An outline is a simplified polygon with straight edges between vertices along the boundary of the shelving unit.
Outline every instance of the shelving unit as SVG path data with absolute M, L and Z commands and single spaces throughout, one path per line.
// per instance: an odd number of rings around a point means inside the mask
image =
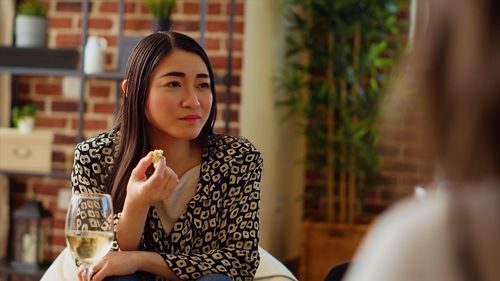
M 125 10 L 125 0 L 118 0 L 118 11 L 119 23 L 117 36 L 118 56 L 118 63 L 116 71 L 93 74 L 88 74 L 83 71 L 83 63 L 73 69 L 40 67 L 16 67 L 0 65 L 0 73 L 8 73 L 12 75 L 14 80 L 16 76 L 72 76 L 80 78 L 78 105 L 78 141 L 83 140 L 84 136 L 85 98 L 85 94 L 87 87 L 87 80 L 92 79 L 116 80 L 117 88 L 116 108 L 118 108 L 120 83 L 124 76 L 125 61 L 134 39 L 133 37 L 128 37 L 124 35 Z M 86 44 L 88 35 L 89 9 L 91 0 L 81 0 L 82 19 L 81 24 L 81 51 L 79 55 L 80 62 L 85 61 L 85 56 L 84 47 Z M 46 173 L 0 171 L 0 174 L 4 174 L 8 177 L 47 177 L 61 179 L 69 179 L 69 175 L 70 171 L 54 171 Z M 0 261 L 0 277 L 12 275 L 23 275 L 34 280 L 38 280 L 43 273 L 42 271 L 29 273 L 17 272 L 10 266 L 8 261 Z M 199 40 L 201 47 L 205 45 L 206 16 L 207 12 L 208 0 L 200 0 L 200 19 L 199 28 L 200 36 Z M 230 79 L 232 64 L 232 48 L 229 48 L 228 55 L 227 76 L 219 77 L 216 81 L 217 84 L 225 84 L 227 93 L 231 93 L 231 85 L 232 79 Z M 229 25 L 229 37 L 231 43 L 234 21 L 234 10 L 235 0 L 230 0 L 231 21 Z M 224 113 L 225 126 L 227 131 L 229 124 L 229 104 L 232 103 L 229 96 L 224 102 L 226 106 Z M 16 92 L 15 85 L 12 91 Z M 126 48 L 119 48 L 124 45 Z
M 124 66 L 120 65 L 118 70 L 110 72 L 88 74 L 83 71 L 83 63 L 74 68 L 32 67 L 27 67 L 0 65 L 0 72 L 12 75 L 13 83 L 12 93 L 16 92 L 16 76 L 72 76 L 80 78 L 80 82 L 78 103 L 78 142 L 84 139 L 84 110 L 86 85 L 88 79 L 98 79 L 115 80 L 118 84 L 123 77 Z M 0 280 L 39 280 L 44 273 L 44 269 L 27 272 L 23 270 L 19 270 L 12 267 L 9 260 L 0 260 Z M 0 173 L 10 178 L 15 177 L 44 177 L 69 180 L 70 176 L 70 171 L 53 171 L 45 173 L 41 172 L 22 172 L 1 170 Z M 87 39 L 88 33 L 89 6 L 91 0 L 82 0 L 82 19 L 81 50 L 79 56 L 79 61 L 83 62 L 85 54 L 84 49 Z M 118 5 L 119 27 L 119 32 L 117 36 L 118 46 L 121 46 L 124 36 L 123 29 L 125 0 L 120 0 Z M 118 49 L 118 57 L 122 56 L 122 50 Z M 15 103 L 15 95 L 12 95 L 11 103 Z

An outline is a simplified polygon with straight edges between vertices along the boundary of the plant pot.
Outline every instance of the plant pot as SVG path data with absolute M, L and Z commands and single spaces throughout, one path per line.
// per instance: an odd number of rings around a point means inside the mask
M 346 224 L 305 221 L 302 227 L 302 236 L 300 266 L 300 280 L 317 281 L 323 281 L 330 269 L 339 264 L 346 262 L 351 261 L 357 248 L 368 229 L 369 225 L 354 224 L 350 225 Z
M 15 21 L 15 47 L 46 47 L 47 29 L 47 19 L 43 17 L 23 15 L 17 15 Z
M 35 118 L 33 117 L 24 117 L 18 121 L 18 128 L 21 133 L 26 134 L 27 134 L 33 131 L 35 123 Z
M 153 32 L 164 31 L 169 31 L 171 27 L 171 21 L 169 20 L 161 20 L 153 19 L 152 22 L 152 28 Z

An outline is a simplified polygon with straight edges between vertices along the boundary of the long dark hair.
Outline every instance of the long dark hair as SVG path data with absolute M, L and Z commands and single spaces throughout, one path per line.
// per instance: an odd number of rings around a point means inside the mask
M 126 188 L 131 172 L 141 158 L 145 156 L 151 148 L 146 127 L 147 121 L 145 110 L 151 74 L 160 61 L 174 50 L 178 49 L 196 54 L 204 61 L 209 73 L 210 83 L 213 99 L 209 117 L 196 140 L 203 148 L 208 145 L 213 134 L 213 128 L 216 117 L 216 94 L 214 76 L 208 56 L 200 45 L 192 38 L 183 34 L 175 32 L 158 32 L 150 35 L 141 40 L 133 50 L 128 60 L 125 75 L 127 82 L 127 89 L 125 94 L 123 95 L 115 129 L 118 133 L 118 142 L 114 168 L 110 172 L 107 184 L 107 192 L 112 195 L 114 205 L 117 211 L 122 210 L 126 195 Z

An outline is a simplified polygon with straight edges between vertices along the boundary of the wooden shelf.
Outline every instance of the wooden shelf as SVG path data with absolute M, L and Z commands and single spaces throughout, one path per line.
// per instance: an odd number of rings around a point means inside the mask
M 14 75 L 18 75 L 41 76 L 79 76 L 80 72 L 77 70 L 66 69 L 48 68 L 38 68 L 22 67 L 4 66 L 0 66 L 0 72 L 5 72 Z
M 4 174 L 8 176 L 17 177 L 33 177 L 31 176 L 38 177 L 47 177 L 59 179 L 70 179 L 70 177 L 71 171 L 63 171 L 41 172 L 20 172 L 16 171 L 0 170 L 0 174 Z
M 23 276 L 32 277 L 33 280 L 40 280 L 43 275 L 45 271 L 45 269 L 37 270 L 29 269 L 31 270 L 22 269 L 18 269 L 12 266 L 10 262 L 10 261 L 3 259 L 1 260 L 0 261 L 0 276 L 3 275 L 10 275 Z
M 120 72 L 104 72 L 102 73 L 85 74 L 83 75 L 87 78 L 104 79 L 121 80 L 124 78 L 124 73 Z

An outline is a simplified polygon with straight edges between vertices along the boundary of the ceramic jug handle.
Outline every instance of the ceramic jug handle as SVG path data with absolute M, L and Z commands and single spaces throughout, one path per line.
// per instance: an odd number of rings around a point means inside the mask
M 100 37 L 99 42 L 100 40 L 100 44 L 103 50 L 107 48 L 107 41 L 104 37 Z

